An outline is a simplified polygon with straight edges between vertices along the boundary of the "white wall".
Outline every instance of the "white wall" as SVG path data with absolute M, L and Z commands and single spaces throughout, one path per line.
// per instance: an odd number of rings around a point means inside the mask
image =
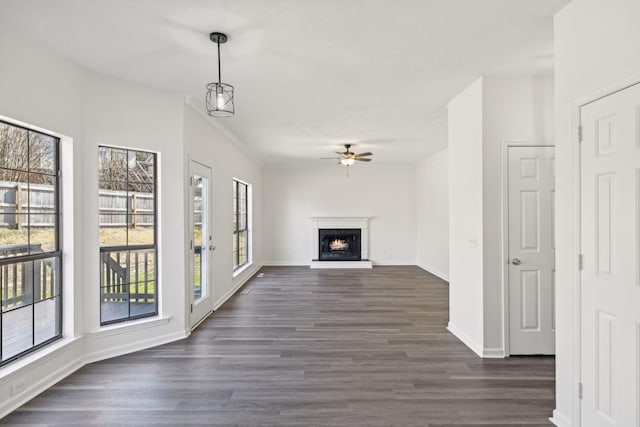
M 38 43 L 30 40 L 10 25 L 1 25 L 0 56 L 12 59 L 0 69 L 3 95 L 0 99 L 0 115 L 67 136 L 63 140 L 63 195 L 65 199 L 64 232 L 64 339 L 39 352 L 4 367 L 0 373 L 0 415 L 86 362 L 180 338 L 185 336 L 184 314 L 185 310 L 184 292 L 180 287 L 163 285 L 160 290 L 160 319 L 116 325 L 101 329 L 99 325 L 99 278 L 97 172 L 97 145 L 102 144 L 136 147 L 158 152 L 160 164 L 159 186 L 161 191 L 159 202 L 159 277 L 162 284 L 184 283 L 184 266 L 180 261 L 185 248 L 183 231 L 169 225 L 183 222 L 183 211 L 174 209 L 173 199 L 182 200 L 183 172 L 180 161 L 177 165 L 163 164 L 168 159 L 182 159 L 182 97 L 140 85 L 128 83 L 89 72 L 66 61 Z M 26 392 L 11 397 L 11 385 L 25 382 Z
M 216 175 L 216 213 L 214 229 L 219 236 L 215 270 L 215 291 L 218 304 L 250 274 L 250 270 L 232 280 L 231 265 L 231 176 L 253 183 L 254 206 L 258 219 L 261 208 L 261 169 L 185 105 L 183 96 L 91 72 L 65 60 L 0 17 L 0 56 L 7 59 L 0 68 L 0 116 L 62 135 L 63 166 L 62 187 L 64 202 L 63 339 L 0 369 L 0 417 L 86 363 L 182 338 L 190 333 L 187 318 L 185 254 L 187 246 L 185 219 L 186 208 L 187 156 L 195 157 L 214 166 Z M 100 328 L 99 308 L 98 178 L 98 145 L 122 146 L 158 152 L 158 224 L 160 303 L 159 316 Z M 255 265 L 261 264 L 261 246 L 253 247 Z M 11 388 L 23 383 L 26 390 L 12 397 Z M 261 221 L 254 221 L 254 236 L 260 239 Z
M 120 146 L 158 152 L 158 244 L 159 248 L 158 271 L 160 285 L 160 315 L 174 319 L 156 331 L 145 331 L 145 337 L 154 334 L 162 335 L 184 332 L 183 314 L 185 305 L 184 293 L 178 286 L 162 286 L 171 283 L 184 283 L 184 263 L 174 261 L 182 258 L 186 248 L 183 230 L 172 225 L 184 223 L 184 211 L 175 208 L 175 200 L 182 200 L 184 172 L 181 162 L 174 159 L 182 159 L 182 97 L 118 79 L 87 72 L 82 86 L 85 96 L 81 104 L 83 129 L 81 136 L 82 154 L 74 165 L 80 163 L 84 166 L 81 212 L 84 246 L 82 283 L 95 284 L 84 288 L 84 301 L 83 332 L 88 333 L 100 330 L 99 311 L 95 309 L 99 298 L 98 280 L 100 273 L 98 258 L 98 175 L 98 145 Z M 94 342 L 90 351 L 107 350 L 124 342 L 120 335 L 114 335 Z
M 534 144 L 553 143 L 553 101 L 553 75 L 542 75 L 533 77 L 510 77 L 500 76 L 483 78 L 483 224 L 484 231 L 483 237 L 484 335 L 484 347 L 486 352 L 498 355 L 504 352 L 502 296 L 503 267 L 502 238 L 502 151 L 504 141 L 526 141 Z
M 505 353 L 503 303 L 502 193 L 502 154 L 504 143 L 510 141 L 526 141 L 534 144 L 553 143 L 553 80 L 551 74 L 533 77 L 515 77 L 493 76 L 479 79 L 449 103 L 450 219 L 450 329 L 462 340 L 479 354 L 488 357 L 502 357 Z M 477 240 L 477 248 L 473 248 L 472 240 Z
M 480 78 L 448 103 L 449 173 L 449 296 L 450 309 L 449 329 L 475 351 L 482 354 L 483 342 L 483 259 L 482 253 L 483 241 L 483 223 L 482 196 L 483 186 L 482 163 L 482 140 L 483 118 L 482 114 L 483 92 L 482 81 Z
M 557 238 L 557 303 L 561 310 L 557 310 L 556 363 L 556 409 L 553 419 L 561 426 L 577 426 L 576 388 L 578 380 L 572 373 L 578 348 L 574 348 L 573 317 L 579 308 L 575 303 L 575 290 L 572 269 L 576 261 L 571 247 L 577 236 L 574 228 L 577 216 L 572 203 L 579 196 L 573 191 L 577 168 L 571 160 L 577 157 L 576 127 L 574 103 L 579 99 L 640 71 L 640 50 L 637 45 L 640 38 L 640 27 L 637 22 L 640 15 L 640 3 L 636 0 L 575 0 L 557 14 L 555 21 L 555 102 L 557 174 L 556 188 L 558 205 L 556 222 Z
M 417 251 L 416 256 L 418 266 L 446 280 L 449 278 L 449 203 L 448 149 L 445 149 L 420 162 L 417 166 L 416 173 L 416 201 Z
M 214 304 L 216 308 L 235 292 L 262 264 L 262 198 L 263 190 L 261 166 L 247 155 L 216 126 L 216 121 L 204 115 L 204 108 L 194 103 L 187 105 L 184 111 L 184 144 L 187 160 L 193 159 L 212 168 L 213 172 L 213 211 L 214 219 L 213 236 L 216 247 L 213 270 L 214 274 Z M 232 181 L 234 177 L 252 185 L 252 209 L 253 219 L 250 231 L 251 235 L 253 265 L 234 278 L 232 263 L 232 196 Z
M 79 82 L 85 77 L 83 71 L 20 34 L 11 24 L 4 22 L 0 15 L 0 57 L 4 58 L 0 72 L 0 115 L 46 129 L 53 130 L 63 135 L 78 136 L 82 130 L 80 105 L 81 93 Z M 83 300 L 82 286 L 74 286 L 74 279 L 82 274 L 81 254 L 84 250 L 81 233 L 69 233 L 65 230 L 65 248 L 63 255 L 67 261 L 64 272 L 68 285 L 62 298 L 66 321 L 63 326 L 67 339 L 65 346 L 53 345 L 42 363 L 33 363 L 33 357 L 28 357 L 0 370 L 0 418 L 19 403 L 20 396 L 11 397 L 11 386 L 23 382 L 30 385 L 37 384 L 41 379 L 50 377 L 53 372 L 60 371 L 59 377 L 76 368 L 72 362 L 84 354 L 84 343 L 82 339 L 75 339 L 82 327 L 82 308 L 69 309 L 69 303 Z M 63 218 L 63 225 L 82 226 L 81 211 L 75 203 Z M 63 173 L 62 190 L 72 194 L 80 194 L 82 190 L 81 179 L 76 179 L 69 185 L 70 175 Z M 64 139 L 63 148 L 68 155 L 76 159 L 81 152 L 80 142 Z M 24 401 L 38 390 L 28 389 L 22 396 Z M 81 175 L 84 168 L 80 164 L 75 175 Z
M 375 159 L 369 164 L 356 164 L 350 168 L 350 177 L 345 176 L 346 168 L 331 162 L 318 166 L 290 168 L 280 167 L 267 167 L 264 171 L 264 223 L 269 225 L 264 230 L 263 245 L 265 264 L 280 265 L 309 265 L 311 260 L 310 246 L 311 232 L 311 216 L 370 216 L 370 259 L 376 264 L 416 264 L 416 200 L 415 196 L 416 180 L 415 166 L 407 165 L 393 165 L 375 164 Z

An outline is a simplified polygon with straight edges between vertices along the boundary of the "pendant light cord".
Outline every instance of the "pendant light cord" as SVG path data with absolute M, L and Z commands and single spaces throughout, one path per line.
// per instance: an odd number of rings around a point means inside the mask
M 220 44 L 219 39 L 216 44 L 217 44 L 218 56 L 218 68 L 219 80 L 219 84 L 221 84 L 221 69 L 220 62 L 221 64 L 220 57 Z

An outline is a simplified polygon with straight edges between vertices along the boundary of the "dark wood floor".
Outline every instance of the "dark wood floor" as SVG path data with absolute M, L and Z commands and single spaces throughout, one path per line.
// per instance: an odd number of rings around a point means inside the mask
M 445 329 L 448 317 L 448 284 L 416 267 L 377 267 L 372 270 L 311 270 L 307 268 L 270 267 L 262 269 L 264 277 L 254 277 L 243 289 L 197 329 L 188 339 L 136 353 L 88 365 L 1 421 L 6 425 L 99 425 L 316 426 L 504 426 L 508 425 L 547 426 L 554 404 L 554 358 L 544 357 L 522 357 L 506 359 L 480 359 Z

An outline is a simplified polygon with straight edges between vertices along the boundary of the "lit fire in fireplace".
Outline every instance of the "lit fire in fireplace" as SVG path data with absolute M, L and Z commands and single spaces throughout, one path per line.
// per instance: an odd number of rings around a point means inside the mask
M 333 251 L 340 250 L 347 250 L 349 249 L 349 245 L 347 241 L 343 239 L 335 239 L 329 243 L 329 249 Z

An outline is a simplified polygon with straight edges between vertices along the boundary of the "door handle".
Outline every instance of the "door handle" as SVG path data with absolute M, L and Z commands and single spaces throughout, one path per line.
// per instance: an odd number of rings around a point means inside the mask
M 211 245 L 210 247 L 209 245 L 209 250 L 212 251 L 213 251 L 217 248 L 216 247 L 215 245 Z
M 513 258 L 511 262 L 512 262 L 513 265 L 519 265 L 521 264 L 521 260 L 518 258 Z

